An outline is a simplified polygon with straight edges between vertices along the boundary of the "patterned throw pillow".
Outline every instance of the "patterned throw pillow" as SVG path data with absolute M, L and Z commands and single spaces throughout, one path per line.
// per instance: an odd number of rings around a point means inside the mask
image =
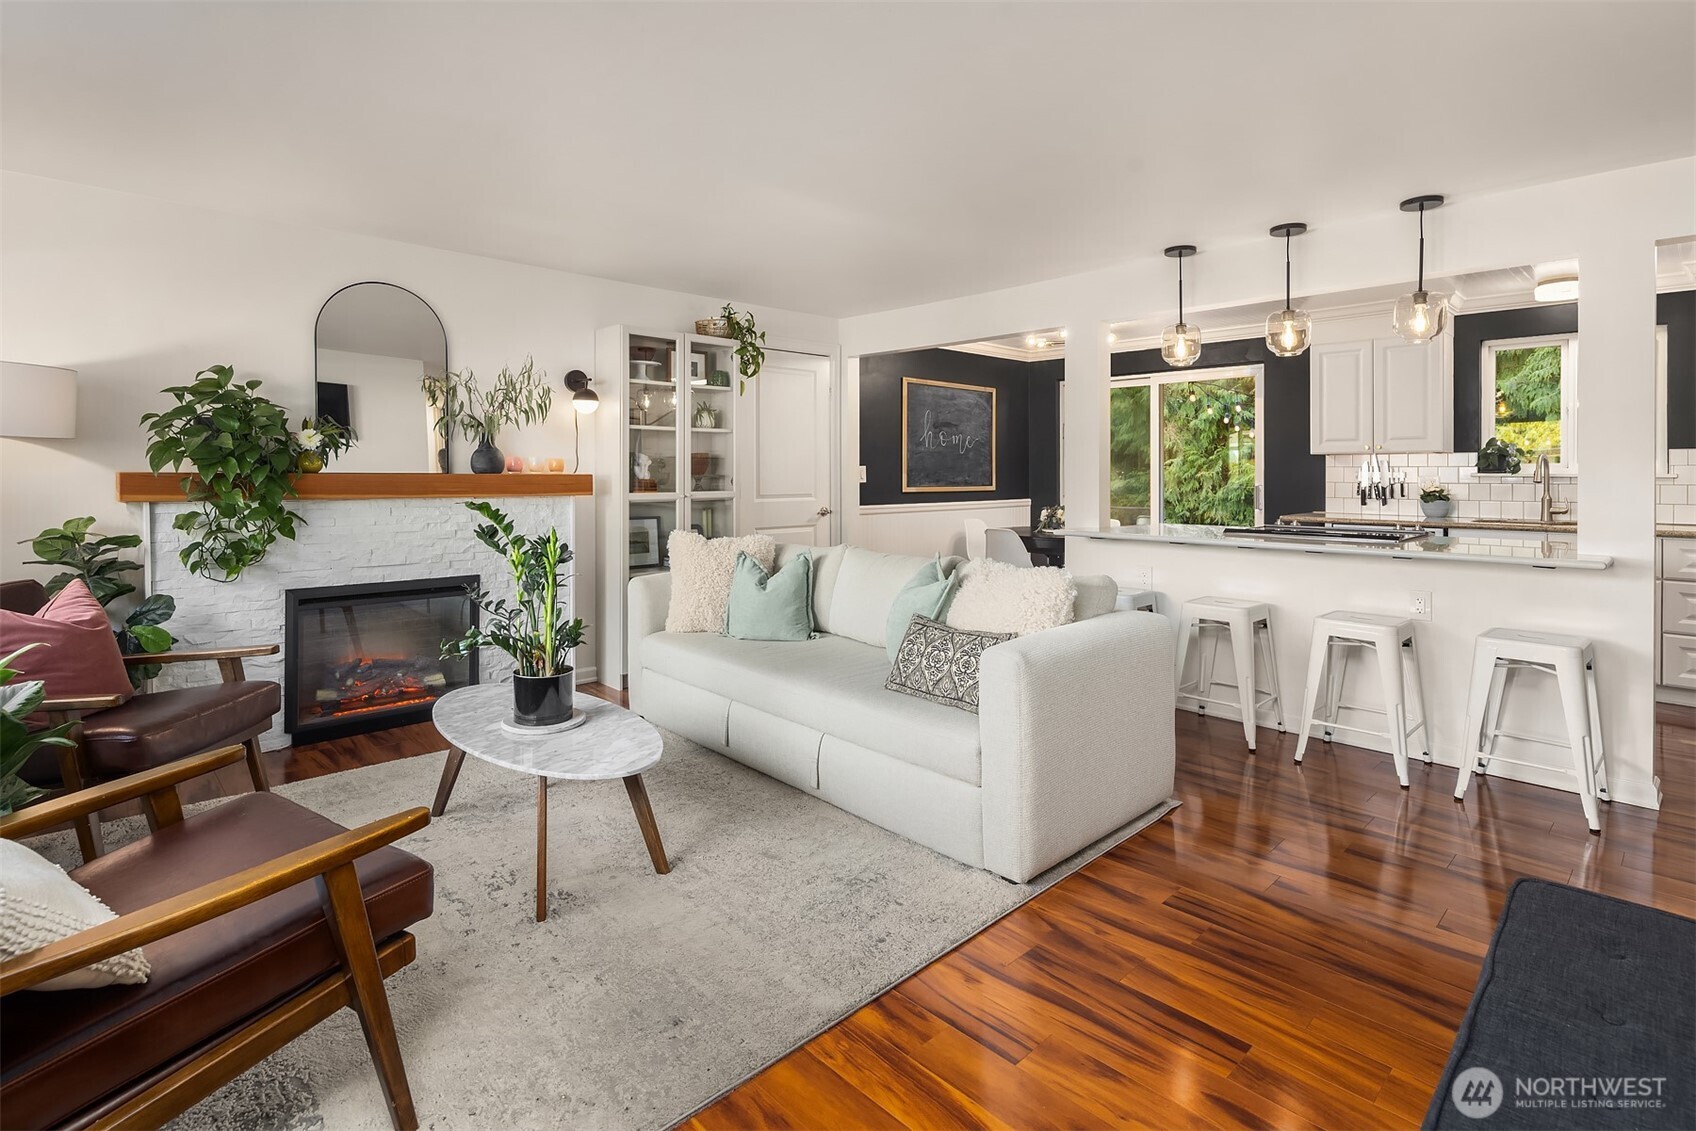
M 979 668 L 982 654 L 988 647 L 1016 638 L 1014 633 L 996 633 L 952 628 L 922 615 L 914 615 L 899 648 L 885 687 L 889 690 L 957 708 L 976 714 L 978 710 Z

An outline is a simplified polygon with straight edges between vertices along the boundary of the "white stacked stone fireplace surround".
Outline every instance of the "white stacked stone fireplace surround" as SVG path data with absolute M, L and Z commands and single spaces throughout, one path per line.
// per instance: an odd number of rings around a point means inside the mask
M 167 626 L 186 649 L 284 643 L 286 589 L 377 583 L 476 574 L 493 595 L 513 597 L 513 586 L 501 560 L 471 535 L 480 518 L 465 507 L 463 499 L 397 498 L 361 500 L 295 500 L 291 506 L 305 521 L 297 527 L 297 539 L 276 541 L 263 561 L 227 584 L 188 572 L 178 554 L 192 539 L 171 526 L 176 516 L 191 507 L 187 502 L 134 504 L 145 541 L 146 591 L 173 595 L 178 610 Z M 540 532 L 552 525 L 575 547 L 575 499 L 565 496 L 491 497 L 487 499 L 510 515 L 519 531 Z M 210 664 L 167 666 L 156 682 L 161 688 L 216 680 Z M 513 665 L 505 654 L 485 649 L 480 656 L 480 681 L 497 682 L 509 677 Z M 283 653 L 244 661 L 249 677 L 283 682 Z M 267 750 L 289 745 L 280 714 L 261 742 Z M 591 568 L 579 558 L 576 569 Z

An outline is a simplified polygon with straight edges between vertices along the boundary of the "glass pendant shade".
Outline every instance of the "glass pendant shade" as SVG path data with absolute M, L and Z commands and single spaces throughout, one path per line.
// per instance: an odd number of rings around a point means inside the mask
M 1169 366 L 1179 368 L 1191 366 L 1199 359 L 1201 351 L 1201 337 L 1199 329 L 1193 325 L 1180 322 L 1163 331 L 1161 352 L 1163 359 Z
M 1306 311 L 1287 308 L 1269 316 L 1266 323 L 1266 341 L 1268 349 L 1275 355 L 1281 357 L 1296 357 L 1308 348 L 1310 342 L 1311 320 Z
M 1431 340 L 1443 329 L 1446 311 L 1446 302 L 1444 296 L 1422 290 L 1418 290 L 1399 299 L 1393 312 L 1393 326 L 1398 336 L 1409 342 L 1423 342 Z

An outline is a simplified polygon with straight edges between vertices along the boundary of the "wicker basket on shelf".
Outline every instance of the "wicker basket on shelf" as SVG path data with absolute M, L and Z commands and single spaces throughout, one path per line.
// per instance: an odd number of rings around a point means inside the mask
M 695 330 L 698 335 L 724 338 L 729 336 L 729 324 L 727 319 L 720 317 L 701 319 L 695 322 Z

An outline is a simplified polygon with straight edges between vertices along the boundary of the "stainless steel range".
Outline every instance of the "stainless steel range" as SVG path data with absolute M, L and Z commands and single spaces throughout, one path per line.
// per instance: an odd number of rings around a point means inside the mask
M 1244 527 L 1226 527 L 1224 533 L 1227 537 L 1299 543 L 1376 546 L 1398 546 L 1424 540 L 1433 534 L 1430 530 L 1411 527 L 1392 527 L 1333 524 L 1318 526 L 1302 526 L 1291 524 L 1275 524 Z

